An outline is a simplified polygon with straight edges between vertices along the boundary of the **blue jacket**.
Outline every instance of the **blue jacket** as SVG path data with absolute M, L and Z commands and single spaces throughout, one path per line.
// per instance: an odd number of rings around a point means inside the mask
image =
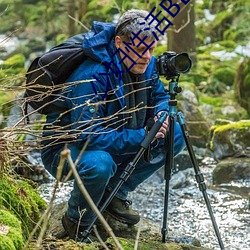
M 122 71 L 117 54 L 111 58 L 111 56 L 116 50 L 114 44 L 114 37 L 115 25 L 107 23 L 94 22 L 92 30 L 86 33 L 83 45 L 85 52 L 88 57 L 72 74 L 67 81 L 68 86 L 63 92 L 63 98 L 55 103 L 55 107 L 51 113 L 47 116 L 47 123 L 59 127 L 63 128 L 63 130 L 57 129 L 57 132 L 44 132 L 45 136 L 54 136 L 62 133 L 60 141 L 64 138 L 68 137 L 81 148 L 88 139 L 88 150 L 103 150 L 115 155 L 122 155 L 135 153 L 140 148 L 140 144 L 145 136 L 145 131 L 143 127 L 138 129 L 128 129 L 124 127 L 124 110 L 125 106 L 123 82 L 121 78 L 117 77 L 112 71 L 105 66 L 104 62 L 109 62 L 113 60 Z M 153 57 L 145 73 L 145 79 L 148 79 L 146 85 L 149 87 L 147 91 L 147 105 L 152 112 L 148 112 L 147 117 L 152 116 L 163 110 L 168 111 L 168 105 L 169 95 L 165 91 L 162 82 L 160 81 L 155 68 L 155 58 Z M 100 76 L 100 73 L 109 73 L 110 84 L 102 84 L 93 77 L 96 76 L 104 82 L 107 82 L 105 75 Z M 103 102 L 104 93 L 108 90 L 110 94 L 114 90 L 113 95 L 108 95 Z M 61 112 L 65 109 L 69 111 Z

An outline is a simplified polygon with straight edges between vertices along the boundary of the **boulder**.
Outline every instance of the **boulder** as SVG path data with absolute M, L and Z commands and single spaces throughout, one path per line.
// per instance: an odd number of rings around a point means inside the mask
M 213 172 L 213 183 L 216 184 L 227 183 L 234 180 L 245 179 L 250 179 L 250 158 L 243 157 L 239 158 L 233 158 L 229 157 L 219 162 L 216 166 Z
M 192 145 L 198 147 L 206 148 L 206 146 L 209 140 L 209 129 L 210 125 L 206 119 L 204 117 L 198 107 L 194 104 L 188 101 L 183 100 L 180 104 L 180 109 L 183 114 L 185 118 L 185 124 L 186 124 L 190 139 Z
M 238 156 L 250 157 L 250 120 L 243 120 L 236 122 L 231 122 L 223 125 L 217 124 L 211 128 L 210 136 L 211 136 L 209 147 L 213 151 L 214 157 L 217 161 L 227 157 L 240 157 Z

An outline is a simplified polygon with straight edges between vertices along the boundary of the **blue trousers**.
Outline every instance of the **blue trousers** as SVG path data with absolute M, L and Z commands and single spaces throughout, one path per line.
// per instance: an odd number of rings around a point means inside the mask
M 129 162 L 132 161 L 135 155 L 117 156 L 109 154 L 110 153 L 100 150 L 94 150 L 92 151 L 85 151 L 77 165 L 77 170 L 83 183 L 96 205 L 99 204 L 106 189 L 110 191 L 116 186 L 120 179 L 119 177 Z M 146 162 L 142 156 L 135 169 L 125 183 L 121 187 L 116 196 L 121 199 L 125 200 L 129 192 L 133 191 L 140 184 L 165 164 L 166 149 L 164 147 L 164 139 L 158 139 L 151 150 L 151 160 Z M 80 217 L 80 212 L 86 209 L 86 211 L 81 219 L 81 226 L 87 226 L 93 221 L 94 214 L 87 203 L 78 187 L 77 183 L 75 182 L 68 204 L 68 216 L 77 222 Z M 60 158 L 60 153 L 62 149 L 55 150 L 51 147 L 42 151 L 42 158 L 45 168 L 55 177 Z M 175 122 L 174 151 L 175 156 L 184 149 L 185 143 L 179 124 Z M 68 146 L 71 152 L 71 156 L 74 162 L 76 160 L 81 150 L 73 143 Z M 67 175 L 70 168 L 66 162 L 63 171 L 63 175 Z

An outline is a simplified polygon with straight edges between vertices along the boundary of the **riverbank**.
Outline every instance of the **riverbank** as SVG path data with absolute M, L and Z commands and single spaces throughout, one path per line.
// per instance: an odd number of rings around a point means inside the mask
M 250 179 L 243 182 L 239 181 L 235 181 L 228 184 L 218 185 L 212 185 L 212 172 L 215 166 L 215 161 L 211 158 L 203 158 L 201 170 L 203 172 L 206 184 L 208 188 L 207 191 L 224 244 L 227 250 L 247 250 L 250 245 L 249 231 L 250 227 L 249 223 L 250 217 L 249 203 L 247 194 L 250 190 Z M 185 237 L 195 237 L 201 241 L 202 246 L 216 250 L 220 250 L 203 197 L 197 186 L 194 176 L 194 172 L 192 168 L 188 168 L 173 175 L 170 185 L 169 216 L 168 226 L 170 230 L 176 236 Z M 162 225 L 163 207 L 165 183 L 159 172 L 150 178 L 134 192 L 129 195 L 133 203 L 133 208 L 138 210 L 141 216 L 150 220 L 158 229 L 159 235 Z M 55 202 L 60 203 L 67 200 L 69 197 L 73 182 L 69 182 L 59 189 Z M 48 201 L 50 198 L 50 194 L 54 182 L 41 185 L 39 189 L 42 196 Z

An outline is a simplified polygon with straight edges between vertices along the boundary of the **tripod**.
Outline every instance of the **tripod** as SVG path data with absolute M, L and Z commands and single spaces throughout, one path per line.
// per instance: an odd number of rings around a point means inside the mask
M 197 181 L 199 188 L 203 195 L 213 226 L 218 242 L 220 246 L 221 250 L 225 250 L 220 234 L 214 215 L 212 209 L 206 190 L 206 186 L 203 175 L 200 170 L 190 141 L 189 134 L 187 130 L 183 114 L 180 112 L 177 113 L 177 100 L 175 99 L 176 95 L 183 90 L 178 85 L 179 75 L 176 80 L 172 79 L 169 84 L 169 92 L 170 96 L 169 105 L 169 112 L 168 116 L 169 122 L 169 130 L 168 134 L 166 138 L 166 143 L 167 149 L 165 165 L 165 192 L 164 211 L 162 231 L 162 242 L 165 243 L 166 241 L 166 235 L 168 231 L 167 226 L 168 207 L 169 189 L 169 185 L 171 177 L 174 164 L 174 125 L 176 117 L 180 125 L 189 155 L 194 168 L 196 181 Z
M 121 175 L 118 183 L 106 200 L 99 209 L 101 213 L 105 210 L 112 200 L 124 182 L 127 180 L 134 170 L 138 162 L 153 140 L 155 136 L 161 127 L 168 115 L 169 117 L 169 130 L 168 135 L 166 139 L 167 149 L 165 167 L 165 178 L 166 182 L 165 189 L 164 214 L 163 217 L 162 238 L 162 242 L 166 243 L 167 225 L 168 204 L 169 188 L 169 182 L 171 178 L 173 165 L 174 161 L 174 128 L 175 118 L 177 117 L 180 124 L 181 128 L 186 144 L 190 157 L 194 167 L 196 180 L 199 185 L 199 188 L 202 193 L 206 203 L 207 208 L 209 212 L 210 216 L 221 250 L 225 249 L 216 223 L 210 203 L 206 191 L 206 187 L 203 176 L 199 169 L 197 161 L 190 142 L 183 115 L 179 112 L 176 111 L 177 101 L 175 98 L 177 94 L 181 92 L 181 89 L 178 85 L 178 76 L 177 80 L 172 79 L 169 84 L 169 92 L 170 96 L 169 105 L 169 114 L 166 112 L 162 112 L 159 118 L 155 123 L 148 134 L 143 141 L 140 149 L 134 158 L 126 167 Z M 90 224 L 82 234 L 83 241 L 87 239 L 89 234 L 97 219 L 96 215 Z

